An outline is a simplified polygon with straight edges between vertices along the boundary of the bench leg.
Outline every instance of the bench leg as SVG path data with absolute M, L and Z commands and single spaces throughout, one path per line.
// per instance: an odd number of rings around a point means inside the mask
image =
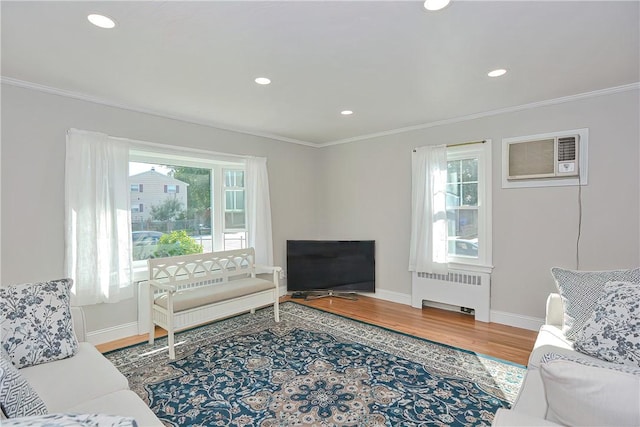
M 276 296 L 273 307 L 274 312 L 274 316 L 275 322 L 279 322 L 280 321 L 279 310 L 279 301 L 277 296 Z
M 155 332 L 155 324 L 153 320 L 153 314 L 154 316 L 153 307 L 151 307 L 151 309 L 149 321 L 149 329 L 148 342 L 151 346 L 152 345 L 154 344 Z
M 168 336 L 169 359 L 175 359 L 175 340 L 174 335 L 173 324 L 169 324 Z
M 149 309 L 149 337 L 148 341 L 150 345 L 154 345 L 155 331 L 155 324 L 153 319 L 154 317 L 154 295 L 151 286 L 149 286 L 149 302 L 150 300 Z
M 154 344 L 155 332 L 155 325 L 152 321 L 150 325 L 150 326 L 148 342 L 151 346 L 152 345 Z
M 255 314 L 255 308 L 252 308 L 250 311 L 251 314 Z

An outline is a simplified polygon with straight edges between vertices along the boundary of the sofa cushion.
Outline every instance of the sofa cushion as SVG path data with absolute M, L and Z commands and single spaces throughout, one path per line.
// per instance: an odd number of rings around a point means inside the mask
M 136 427 L 139 425 L 131 418 L 101 414 L 82 414 L 56 413 L 52 414 L 26 417 L 7 420 L 2 423 L 3 427 L 40 427 L 44 426 L 49 427 Z
M 44 403 L 37 393 L 19 371 L 11 362 L 4 349 L 0 346 L 0 410 L 8 418 L 47 414 L 47 409 Z M 5 425 L 4 421 L 0 424 Z
M 546 419 L 564 425 L 597 426 L 640 426 L 640 370 L 621 365 L 582 359 L 555 354 L 548 354 L 543 357 L 540 370 L 544 386 L 548 408 Z
M 564 325 L 563 330 L 569 340 L 574 340 L 594 310 L 596 303 L 606 283 L 612 281 L 630 282 L 640 284 L 640 268 L 629 270 L 591 271 L 576 271 L 553 267 L 551 271 L 563 301 L 564 309 Z
M 504 408 L 500 408 L 496 413 L 492 422 L 492 426 L 497 427 L 497 426 L 512 427 L 543 427 L 556 426 L 560 427 L 560 425 L 547 420 L 529 415 L 520 411 L 511 410 Z
M 109 414 L 117 414 L 134 418 L 139 426 L 144 427 L 164 426 L 161 422 L 151 410 L 137 394 L 130 390 L 122 390 L 113 392 L 82 403 L 69 408 L 69 411 L 86 413 L 89 412 L 99 412 Z
M 640 285 L 624 282 L 609 282 L 605 286 L 601 295 L 591 316 L 577 336 L 574 345 L 575 349 L 581 352 L 607 361 L 625 364 L 636 367 L 640 367 Z
M 0 288 L 0 316 L 2 339 L 2 344 L 16 367 L 20 368 L 72 356 L 77 351 L 78 343 L 73 331 L 73 324 L 69 306 L 72 281 L 69 278 L 47 282 L 15 285 L 5 288 Z
M 65 359 L 20 369 L 22 374 L 41 397 L 50 412 L 64 412 L 73 406 L 115 391 L 128 389 L 128 381 L 91 343 L 83 342 L 79 344 L 78 352 L 72 357 Z

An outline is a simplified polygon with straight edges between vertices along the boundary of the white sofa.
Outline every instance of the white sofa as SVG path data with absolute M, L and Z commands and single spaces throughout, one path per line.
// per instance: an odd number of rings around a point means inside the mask
M 45 404 L 49 413 L 58 413 L 107 414 L 134 418 L 139 427 L 163 425 L 149 408 L 129 387 L 127 379 L 91 344 L 85 341 L 85 324 L 83 310 L 78 307 L 71 307 L 74 329 L 79 342 L 79 347 L 76 354 L 68 358 L 26 367 L 19 370 Z
M 565 424 L 557 424 L 548 420 L 549 406 L 541 369 L 541 360 L 545 354 L 553 353 L 583 360 L 602 367 L 595 368 L 583 367 L 586 377 L 594 378 L 593 369 L 598 369 L 597 378 L 613 378 L 620 373 L 606 368 L 608 364 L 612 367 L 619 367 L 619 365 L 603 361 L 578 352 L 573 349 L 573 343 L 566 338 L 563 332 L 563 303 L 559 294 L 553 293 L 547 299 L 545 324 L 541 327 L 528 362 L 527 371 L 520 393 L 511 409 L 499 409 L 494 418 L 492 426 L 556 426 Z M 568 411 L 591 410 L 598 411 L 598 408 L 588 408 L 568 402 L 556 402 L 566 407 Z M 640 401 L 637 396 L 639 390 L 628 390 L 631 398 L 631 406 L 636 405 L 631 411 L 640 412 Z M 586 392 L 583 390 L 573 389 L 572 393 L 578 394 Z M 628 385 L 629 381 L 623 384 Z

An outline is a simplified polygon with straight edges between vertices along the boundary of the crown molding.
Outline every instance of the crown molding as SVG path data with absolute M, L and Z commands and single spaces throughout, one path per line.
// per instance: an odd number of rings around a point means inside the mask
M 521 111 L 570 102 L 584 99 L 640 89 L 640 82 L 636 82 L 630 84 L 619 86 L 563 97 L 510 107 L 453 118 L 406 127 L 375 133 L 319 144 L 318 147 L 324 147 L 343 144 L 375 138 L 419 130 L 467 121 L 474 120 L 480 118 Z
M 0 83 L 18 87 L 30 89 L 55 95 L 66 97 L 107 106 L 179 121 L 200 125 L 217 129 L 250 135 L 274 140 L 302 145 L 316 148 L 320 145 L 310 142 L 272 134 L 231 127 L 211 121 L 199 120 L 185 116 L 177 115 L 157 110 L 133 106 L 77 92 L 70 91 L 3 76 L 0 76 Z
M 323 143 L 316 143 L 265 133 L 236 128 L 210 121 L 197 120 L 186 116 L 176 115 L 160 111 L 128 105 L 93 96 L 12 78 L 0 76 L 1 83 L 94 103 L 151 115 L 200 125 L 222 130 L 234 132 L 316 148 L 321 148 L 414 131 L 508 113 L 516 112 L 601 96 L 640 89 L 640 82 L 562 97 L 468 115 L 410 126 Z

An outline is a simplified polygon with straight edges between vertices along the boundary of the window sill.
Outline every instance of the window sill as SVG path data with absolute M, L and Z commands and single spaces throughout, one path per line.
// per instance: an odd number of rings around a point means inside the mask
M 147 263 L 136 266 L 134 262 L 132 280 L 134 283 L 146 280 L 148 280 L 149 276 L 148 271 L 148 266 L 145 264 Z
M 475 272 L 480 273 L 491 274 L 494 267 L 491 265 L 486 265 L 474 264 L 459 262 L 448 262 L 448 268 L 454 270 L 459 270 Z

